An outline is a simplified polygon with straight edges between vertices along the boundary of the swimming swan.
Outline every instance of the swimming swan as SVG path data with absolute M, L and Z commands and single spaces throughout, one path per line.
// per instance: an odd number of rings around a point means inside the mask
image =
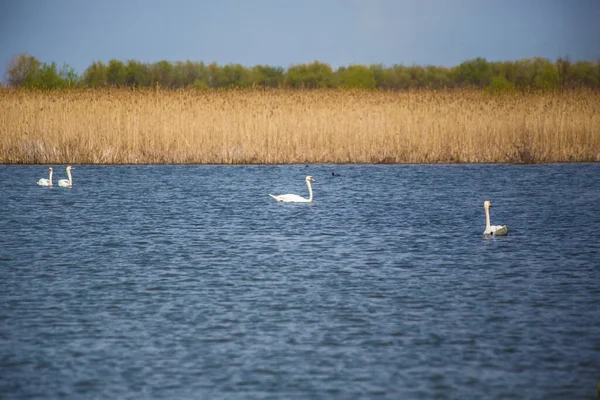
M 37 184 L 43 186 L 53 186 L 52 179 L 53 169 L 51 168 L 48 169 L 49 173 L 49 179 L 42 178 L 38 180 Z
M 311 176 L 306 176 L 305 180 L 308 188 L 309 194 L 309 198 L 307 199 L 295 194 L 287 194 L 275 196 L 271 194 L 268 194 L 278 202 L 286 202 L 307 203 L 311 203 L 313 198 L 313 194 L 310 182 L 316 180 Z
M 507 235 L 507 226 L 505 225 L 502 226 L 498 225 L 490 225 L 490 216 L 489 209 L 492 205 L 489 200 L 484 201 L 484 205 L 486 220 L 486 228 L 483 235 L 502 236 Z
M 68 166 L 67 165 L 66 170 L 68 177 L 68 179 L 62 179 L 58 181 L 58 185 L 62 187 L 72 187 L 72 181 L 71 170 L 72 170 L 76 169 L 70 166 Z

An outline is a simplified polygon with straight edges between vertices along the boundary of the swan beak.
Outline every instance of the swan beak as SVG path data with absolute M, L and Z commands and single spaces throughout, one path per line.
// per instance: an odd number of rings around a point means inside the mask
M 314 182 L 315 180 L 315 179 L 311 177 L 310 180 Z

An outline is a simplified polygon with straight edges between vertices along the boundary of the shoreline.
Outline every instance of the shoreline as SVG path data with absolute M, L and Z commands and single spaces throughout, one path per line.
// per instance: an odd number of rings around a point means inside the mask
M 600 161 L 554 161 L 552 162 L 514 163 L 507 163 L 501 162 L 493 163 L 489 162 L 467 163 L 451 163 L 443 162 L 421 163 L 335 163 L 331 162 L 317 163 L 275 163 L 271 164 L 259 163 L 250 164 L 250 163 L 227 164 L 209 163 L 150 163 L 128 164 L 116 163 L 110 164 L 88 163 L 0 163 L 0 166 L 14 167 L 23 166 L 68 166 L 66 165 L 81 166 L 124 167 L 159 166 L 182 166 L 197 167 L 201 166 L 220 167 L 261 167 L 284 166 L 302 166 L 306 167 L 325 166 L 450 166 L 524 166 L 538 166 L 586 164 L 598 164 Z

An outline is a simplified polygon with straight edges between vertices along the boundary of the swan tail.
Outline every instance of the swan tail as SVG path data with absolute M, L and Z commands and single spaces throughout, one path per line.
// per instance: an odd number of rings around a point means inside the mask
M 507 227 L 506 225 L 502 226 L 499 226 L 497 230 L 494 233 L 495 236 L 506 236 L 508 232 Z
M 483 235 L 500 236 L 506 236 L 508 231 L 507 227 L 508 226 L 505 225 L 501 226 L 492 226 L 485 231 Z

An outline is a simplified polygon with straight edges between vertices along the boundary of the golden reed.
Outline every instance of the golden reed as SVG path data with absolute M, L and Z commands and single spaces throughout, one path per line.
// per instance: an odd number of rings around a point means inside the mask
M 490 95 L 480 90 L 417 91 L 387 92 L 359 90 L 175 90 L 87 89 L 44 92 L 6 89 L 0 89 L 0 163 L 55 164 L 213 163 L 217 164 L 274 163 L 509 163 L 600 162 L 600 93 L 588 90 L 564 93 L 547 93 Z

